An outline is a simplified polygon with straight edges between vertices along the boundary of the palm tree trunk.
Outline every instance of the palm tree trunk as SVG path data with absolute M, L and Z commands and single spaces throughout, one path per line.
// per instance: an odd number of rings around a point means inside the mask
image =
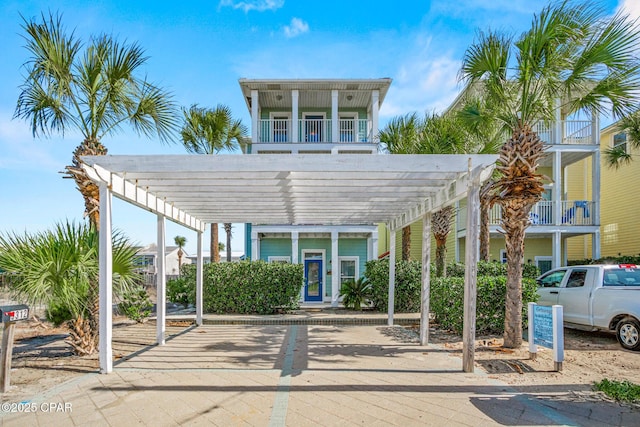
M 411 254 L 411 230 L 410 225 L 403 227 L 402 232 L 402 260 L 406 261 L 410 261 Z M 393 241 L 392 244 L 396 244 Z
M 502 204 L 503 210 L 503 218 L 502 225 L 504 229 L 507 263 L 506 299 L 504 333 L 504 348 L 519 348 L 522 343 L 522 272 L 523 268 L 525 231 L 528 224 L 530 210 L 533 205 L 516 199 L 512 199 Z
M 179 275 L 181 275 L 182 260 L 183 252 L 181 248 L 179 248 L 177 253 L 179 266 Z
M 219 238 L 218 231 L 218 224 L 214 222 L 211 226 L 211 230 L 210 257 L 210 263 L 219 263 L 220 261 L 219 247 L 218 242 Z
M 448 206 L 432 214 L 432 228 L 436 244 L 436 253 L 435 268 L 437 277 L 446 277 L 446 254 L 447 250 L 446 245 L 448 234 L 450 233 L 454 210 L 453 206 Z
M 90 179 L 82 167 L 81 156 L 90 155 L 107 155 L 107 149 L 99 140 L 92 138 L 87 138 L 73 151 L 72 165 L 66 167 L 66 176 L 75 179 L 77 188 L 84 198 L 85 208 L 85 213 L 89 218 L 90 226 L 99 232 L 100 224 L 100 214 L 99 209 L 100 201 L 99 186 Z M 89 355 L 95 353 L 98 347 L 99 333 L 99 279 L 96 277 L 90 280 L 87 298 L 86 316 L 80 316 L 69 323 L 70 333 L 69 342 L 77 355 Z
M 227 262 L 232 262 L 231 246 L 232 228 L 232 224 L 230 223 L 224 223 L 224 227 L 226 234 L 226 258 Z

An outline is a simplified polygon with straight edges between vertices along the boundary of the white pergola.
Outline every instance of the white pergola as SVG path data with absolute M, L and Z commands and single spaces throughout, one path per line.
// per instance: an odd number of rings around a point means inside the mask
M 100 366 L 102 374 L 112 372 L 112 294 L 111 199 L 115 196 L 156 214 L 158 235 L 157 290 L 157 343 L 164 345 L 166 314 L 165 264 L 165 219 L 171 220 L 197 232 L 196 323 L 202 325 L 202 235 L 207 224 L 218 223 L 359 225 L 385 223 L 394 243 L 397 230 L 423 218 L 422 272 L 422 294 L 420 338 L 422 346 L 428 342 L 430 227 L 432 213 L 463 198 L 467 198 L 467 223 L 463 350 L 463 371 L 472 373 L 474 360 L 476 283 L 479 223 L 479 189 L 482 182 L 490 177 L 497 155 L 342 155 L 306 154 L 281 156 L 264 154 L 207 156 L 179 155 L 135 156 L 85 156 L 83 168 L 100 187 Z M 395 270 L 395 244 L 390 244 L 388 325 L 393 325 Z

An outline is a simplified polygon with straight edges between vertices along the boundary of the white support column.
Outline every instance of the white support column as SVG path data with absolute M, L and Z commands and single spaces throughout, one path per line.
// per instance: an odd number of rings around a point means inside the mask
M 156 285 L 157 301 L 156 305 L 157 323 L 157 345 L 165 345 L 166 315 L 166 282 L 165 225 L 165 221 L 164 216 L 157 214 L 157 251 L 156 262 L 157 266 L 156 271 Z
M 377 259 L 378 245 L 378 233 L 377 231 L 373 231 L 369 237 L 367 239 L 367 261 L 373 260 Z
M 396 243 L 396 233 L 395 229 L 390 231 L 389 256 L 389 281 L 388 304 L 388 326 L 393 326 L 394 308 L 395 277 Z
M 331 286 L 332 291 L 331 304 L 332 307 L 338 307 L 339 294 L 340 290 L 339 285 L 339 248 L 338 244 L 339 238 L 339 234 L 337 230 L 332 230 L 331 235 L 331 269 L 332 273 Z
M 558 150 L 553 153 L 553 172 L 552 170 L 553 186 L 552 194 L 553 202 L 553 210 L 554 224 L 559 226 L 562 222 L 562 208 L 561 204 L 563 191 L 561 159 L 561 154 Z
M 251 235 L 251 261 L 255 261 L 259 259 L 259 250 L 258 233 L 252 230 Z
M 113 368 L 112 335 L 112 220 L 112 197 L 110 189 L 106 183 L 99 183 L 100 205 L 99 257 L 99 353 L 100 373 L 105 374 L 112 372 Z
M 463 372 L 474 372 L 475 340 L 476 317 L 477 279 L 477 264 L 479 256 L 479 241 L 480 183 L 477 177 L 480 171 L 472 170 L 470 165 L 470 173 L 472 178 L 469 182 L 469 187 L 467 197 L 467 220 L 465 250 L 465 279 L 464 298 L 463 321 Z
M 592 259 L 597 259 L 601 258 L 601 252 L 600 248 L 601 244 L 600 237 L 600 232 L 601 231 L 597 230 L 593 233 L 592 238 Z
M 421 301 L 420 334 L 420 344 L 425 346 L 428 342 L 430 301 L 430 264 L 431 242 L 431 213 L 429 212 L 423 215 L 422 251 L 422 278 Z
M 299 262 L 299 255 L 298 257 L 299 249 L 299 232 L 296 231 L 292 231 L 291 234 L 292 249 L 291 250 L 291 263 L 294 264 L 298 264 Z
M 372 93 L 371 116 L 371 120 L 372 126 L 370 138 L 372 139 L 367 142 L 373 142 L 377 136 L 379 129 L 378 130 L 379 122 L 379 90 L 373 90 Z
M 291 138 L 291 142 L 295 143 L 299 142 L 299 122 L 298 118 L 299 114 L 299 90 L 295 89 L 291 91 L 292 99 L 292 112 L 291 121 L 292 119 L 291 128 L 292 133 Z
M 552 241 L 553 246 L 552 251 L 552 268 L 557 268 L 562 265 L 561 260 L 561 256 L 562 252 L 561 247 L 561 232 L 557 231 L 553 233 L 553 243 Z
M 196 325 L 200 327 L 203 323 L 203 262 L 204 264 L 203 255 L 203 247 L 202 242 L 203 234 L 200 230 L 197 234 L 197 249 L 196 272 Z
M 332 139 L 330 142 L 336 143 L 340 142 L 339 133 L 339 126 L 338 103 L 338 90 L 332 90 L 331 93 L 332 100 L 331 115 L 331 133 Z
M 259 132 L 260 128 L 259 115 L 259 99 L 258 90 L 251 90 L 251 115 L 252 127 L 251 134 L 252 142 L 259 142 Z
M 599 149 L 592 154 L 592 195 L 591 197 L 593 202 L 590 214 L 594 225 L 598 227 L 592 236 L 592 258 L 596 259 L 600 258 L 600 238 L 599 227 L 601 223 L 601 202 L 600 204 L 601 196 L 601 177 L 600 154 Z M 599 143 L 599 134 L 596 141 Z M 595 119 L 597 122 L 597 114 Z

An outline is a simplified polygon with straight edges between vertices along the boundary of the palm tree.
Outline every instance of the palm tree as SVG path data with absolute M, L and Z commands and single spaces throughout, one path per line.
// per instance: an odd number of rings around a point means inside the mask
M 184 254 L 183 249 L 187 241 L 186 237 L 177 235 L 179 236 L 174 236 L 174 241 L 175 243 L 178 247 L 178 252 L 177 252 L 179 267 L 179 274 L 181 274 L 182 261 L 182 257 Z
M 84 138 L 73 154 L 71 165 L 66 167 L 67 175 L 75 180 L 77 187 L 84 199 L 85 213 L 89 218 L 91 227 L 99 229 L 99 188 L 86 174 L 81 166 L 81 155 L 107 155 L 107 148 L 102 142 L 103 137 L 119 132 L 126 124 L 147 137 L 156 136 L 162 141 L 168 141 L 177 125 L 177 108 L 169 93 L 147 81 L 142 69 L 147 59 L 144 51 L 138 44 L 122 44 L 109 35 L 93 36 L 86 47 L 72 34 L 67 34 L 60 15 L 50 15 L 46 17 L 43 13 L 41 22 L 24 20 L 26 47 L 31 57 L 25 62 L 26 78 L 21 86 L 14 117 L 28 121 L 34 136 L 48 136 L 54 133 L 64 134 L 68 130 L 78 131 Z M 99 304 L 97 276 L 91 283 L 90 293 L 94 303 L 86 320 L 92 335 L 97 339 Z
M 220 104 L 214 109 L 207 109 L 193 105 L 188 109 L 183 109 L 184 123 L 181 132 L 182 141 L 188 152 L 199 154 L 217 154 L 223 150 L 231 151 L 245 144 L 245 137 L 247 133 L 247 129 L 242 123 L 240 119 L 233 119 L 230 107 Z M 210 244 L 211 262 L 220 262 L 218 243 L 218 223 L 211 223 L 211 240 Z
M 618 131 L 626 133 L 627 138 L 627 142 L 633 150 L 640 148 L 640 111 L 636 111 L 633 113 L 622 117 L 617 124 Z M 609 167 L 617 169 L 624 164 L 629 164 L 632 160 L 631 154 L 624 147 L 613 147 L 605 150 L 605 160 Z
M 9 286 L 16 299 L 35 305 L 46 304 L 50 315 L 54 313 L 59 320 L 65 321 L 70 330 L 69 343 L 78 355 L 94 354 L 98 344 L 97 335 L 92 332 L 89 320 L 93 306 L 91 287 L 98 275 L 98 234 L 94 227 L 84 224 L 65 223 L 56 225 L 53 230 L 24 235 L 12 234 L 0 234 L 0 268 L 6 271 L 9 278 Z M 121 295 L 137 283 L 139 277 L 134 268 L 133 259 L 137 251 L 124 235 L 118 232 L 113 233 L 113 288 L 116 295 Z
M 149 137 L 156 136 L 162 141 L 169 141 L 177 123 L 177 110 L 170 94 L 146 80 L 142 69 L 147 59 L 144 51 L 137 43 L 123 44 L 108 35 L 93 36 L 85 49 L 73 33 L 67 34 L 60 15 L 46 17 L 43 13 L 41 22 L 24 20 L 26 47 L 31 57 L 25 62 L 26 78 L 21 87 L 14 116 L 29 122 L 34 136 L 48 136 L 53 133 L 63 134 L 68 130 L 79 131 L 84 139 L 73 153 L 72 164 L 66 168 L 69 176 L 73 177 L 85 203 L 85 212 L 89 217 L 92 226 L 99 227 L 99 190 L 82 169 L 80 157 L 86 155 L 106 155 L 107 149 L 102 142 L 103 137 L 121 131 L 124 124 Z
M 379 132 L 379 138 L 384 150 L 392 154 L 414 154 L 416 146 L 421 137 L 422 129 L 424 125 L 423 121 L 418 117 L 417 113 L 411 113 L 404 116 L 393 117 L 385 128 Z M 402 260 L 409 261 L 411 249 L 411 231 L 410 224 L 402 228 L 402 243 L 401 248 Z M 390 243 L 395 245 L 395 241 Z
M 502 207 L 502 226 L 505 236 L 507 260 L 507 290 L 504 339 L 504 346 L 508 348 L 520 347 L 522 340 L 522 288 L 521 281 L 525 231 L 529 223 L 529 212 L 544 191 L 541 177 L 537 172 L 538 163 L 543 154 L 543 143 L 532 127 L 539 121 L 551 122 L 554 118 L 555 101 L 560 101 L 562 108 L 570 113 L 586 110 L 601 114 L 609 104 L 613 109 L 614 115 L 623 115 L 632 109 L 639 80 L 639 67 L 635 54 L 640 39 L 637 25 L 620 14 L 608 17 L 602 8 L 589 3 L 566 2 L 550 4 L 534 17 L 531 28 L 517 38 L 497 32 L 479 33 L 476 40 L 466 51 L 460 75 L 471 85 L 478 88 L 482 95 L 501 107 L 495 117 L 510 128 L 511 136 L 501 148 L 497 165 L 500 176 L 492 189 L 493 201 Z
M 224 227 L 226 234 L 226 254 L 227 262 L 231 262 L 232 258 L 231 249 L 232 225 L 231 223 L 230 223 L 224 223 Z

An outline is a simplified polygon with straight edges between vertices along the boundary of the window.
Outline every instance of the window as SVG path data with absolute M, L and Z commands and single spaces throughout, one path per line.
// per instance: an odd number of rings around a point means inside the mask
M 566 270 L 559 270 L 561 271 L 556 271 L 540 278 L 538 281 L 538 286 L 543 287 L 559 287 L 561 284 L 564 277 L 566 273 Z
M 268 262 L 283 263 L 289 263 L 291 262 L 289 256 L 269 256 L 268 258 Z
M 587 271 L 585 270 L 573 270 L 570 274 L 566 286 L 568 288 L 584 287 Z
M 340 257 L 340 284 L 344 283 L 348 281 L 355 281 L 359 278 L 358 269 L 359 257 Z
M 506 251 L 507 250 L 504 249 L 500 250 L 500 262 L 504 264 L 507 263 L 507 258 Z
M 627 151 L 627 138 L 626 133 L 618 133 L 613 136 L 613 149 L 615 149 L 622 150 L 626 155 Z

